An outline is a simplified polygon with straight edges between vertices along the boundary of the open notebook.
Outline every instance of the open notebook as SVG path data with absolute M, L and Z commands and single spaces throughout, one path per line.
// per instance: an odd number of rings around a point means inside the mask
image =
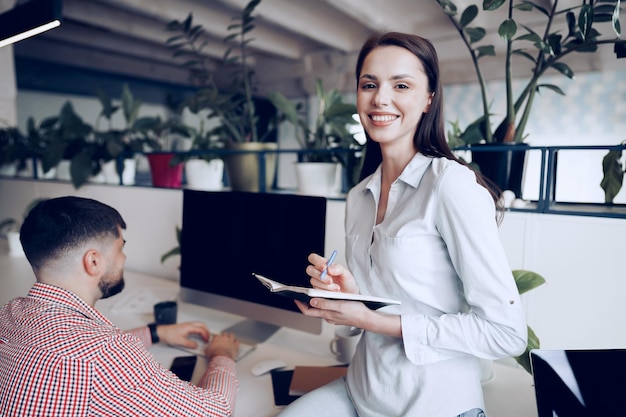
M 570 350 L 535 349 L 530 353 L 538 412 L 538 417 L 589 417 L 626 415 L 626 349 Z

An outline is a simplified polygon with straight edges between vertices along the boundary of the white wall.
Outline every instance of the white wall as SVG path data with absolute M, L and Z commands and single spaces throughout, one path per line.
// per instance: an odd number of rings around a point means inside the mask
M 73 195 L 96 199 L 110 205 L 119 211 L 127 223 L 125 252 L 127 256 L 127 268 L 133 270 L 177 280 L 179 276 L 179 256 L 171 257 L 164 264 L 160 264 L 160 257 L 170 249 L 177 246 L 175 226 L 182 226 L 182 211 L 183 195 L 181 189 L 160 189 L 145 187 L 87 184 L 76 190 L 71 184 L 57 181 L 37 181 L 25 179 L 0 179 L 0 220 L 10 217 L 21 219 L 25 207 L 36 197 L 50 198 L 68 195 Z M 343 201 L 329 199 L 327 207 L 327 215 L 325 253 L 330 254 L 334 248 L 338 250 L 337 262 L 345 262 L 343 247 L 344 228 L 343 223 Z
M 547 280 L 546 284 L 526 294 L 524 300 L 528 313 L 528 321 L 539 337 L 543 346 L 549 348 L 626 348 L 626 310 L 623 305 L 626 292 L 626 247 L 623 240 L 626 235 L 626 219 L 617 219 L 515 212 L 507 212 L 501 227 L 501 235 L 512 269 L 528 269 L 539 273 Z
M 512 269 L 530 269 L 546 277 L 546 284 L 524 295 L 523 300 L 527 310 L 528 321 L 540 338 L 543 346 L 549 348 L 626 348 L 626 309 L 623 302 L 626 291 L 626 250 L 623 242 L 626 235 L 626 219 L 616 219 L 515 212 L 507 212 L 500 228 L 502 241 Z M 98 199 L 118 209 L 127 222 L 126 239 L 127 268 L 177 280 L 179 257 L 173 257 L 163 265 L 159 261 L 161 255 L 176 245 L 175 226 L 182 223 L 182 194 L 181 190 L 99 185 L 86 185 L 75 191 L 70 183 L 13 179 L 0 179 L 0 220 L 9 217 L 20 217 L 26 205 L 36 197 L 52 197 L 64 195 L 77 195 Z M 336 248 L 339 253 L 337 262 L 344 263 L 344 200 L 329 200 L 327 208 L 327 236 L 325 248 L 326 255 Z

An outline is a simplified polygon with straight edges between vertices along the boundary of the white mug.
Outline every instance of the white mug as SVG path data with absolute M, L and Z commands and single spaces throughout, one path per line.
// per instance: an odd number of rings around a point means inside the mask
M 342 363 L 349 363 L 355 353 L 356 347 L 362 335 L 362 330 L 352 326 L 338 326 L 335 331 L 335 336 L 330 343 L 330 351 L 336 356 L 338 361 Z

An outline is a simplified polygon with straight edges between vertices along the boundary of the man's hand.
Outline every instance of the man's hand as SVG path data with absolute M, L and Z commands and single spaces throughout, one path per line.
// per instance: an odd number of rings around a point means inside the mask
M 171 345 L 175 345 L 182 346 L 187 348 L 194 349 L 198 347 L 198 342 L 188 338 L 193 335 L 208 343 L 210 336 L 209 330 L 205 324 L 201 322 L 185 322 L 187 323 L 165 324 L 158 324 L 156 330 L 161 342 Z
M 234 360 L 237 358 L 240 342 L 235 338 L 234 334 L 225 332 L 219 335 L 214 335 L 212 339 L 205 349 L 205 356 L 209 359 L 219 355 L 228 357 Z

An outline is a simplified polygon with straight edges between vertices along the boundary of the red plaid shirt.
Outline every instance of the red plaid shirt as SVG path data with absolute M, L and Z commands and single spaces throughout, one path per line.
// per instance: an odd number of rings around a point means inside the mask
M 26 297 L 16 298 L 0 310 L 0 416 L 63 416 L 232 416 L 238 383 L 235 373 L 234 361 L 220 356 L 212 359 L 198 387 L 181 380 L 159 364 L 146 349 L 152 345 L 147 327 L 125 333 L 74 294 L 56 287 L 36 282 Z

